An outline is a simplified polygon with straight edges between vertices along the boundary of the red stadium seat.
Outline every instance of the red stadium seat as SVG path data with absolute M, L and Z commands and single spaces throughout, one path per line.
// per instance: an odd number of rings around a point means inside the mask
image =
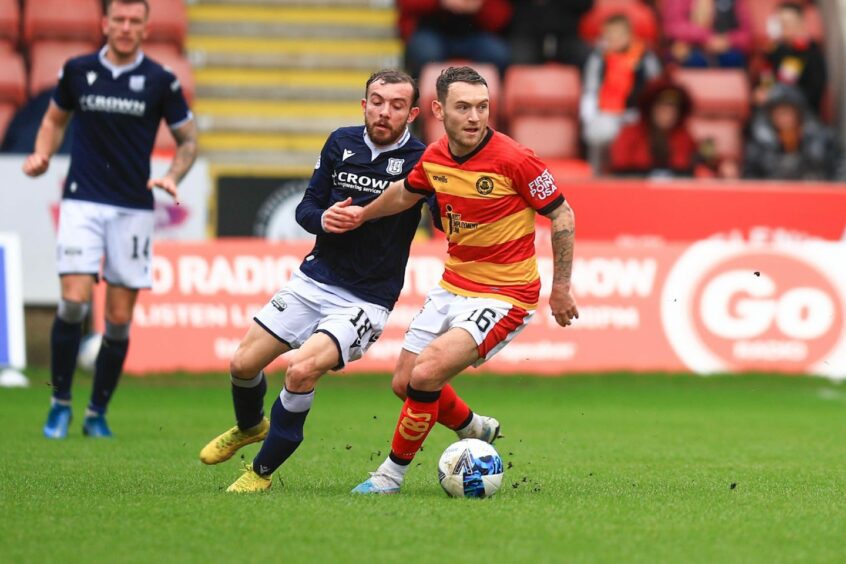
M 716 147 L 717 152 L 721 158 L 740 161 L 743 151 L 743 140 L 741 123 L 732 119 L 711 119 L 694 117 L 689 120 L 688 127 L 695 140 L 700 143 L 707 140 L 712 140 Z
M 476 63 L 464 61 L 452 61 L 448 62 L 430 63 L 425 65 L 421 71 L 419 79 L 421 118 L 423 118 L 426 141 L 430 142 L 443 135 L 443 128 L 441 123 L 436 120 L 432 114 L 432 101 L 436 99 L 436 81 L 442 70 L 450 66 L 457 66 L 468 65 L 474 69 L 487 81 L 490 99 L 489 126 L 496 128 L 498 112 L 499 107 L 501 88 L 498 70 L 494 65 L 482 63 Z
M 28 43 L 42 39 L 54 39 L 77 40 L 99 43 L 102 39 L 101 21 L 102 17 L 101 5 L 99 0 L 27 0 L 24 9 L 24 35 Z
M 14 104 L 8 103 L 0 103 L 0 143 L 4 139 L 6 131 L 10 122 L 14 115 L 16 110 Z
M 30 96 L 34 96 L 46 90 L 54 88 L 58 79 L 58 74 L 68 59 L 92 52 L 97 48 L 95 44 L 78 41 L 51 41 L 40 41 L 33 44 L 30 49 L 30 57 L 31 67 L 28 91 Z
M 4 102 L 19 106 L 26 100 L 26 75 L 24 65 L 22 58 L 18 53 L 12 51 L 10 52 L 0 52 L 0 102 Z
M 177 51 L 172 45 L 166 44 L 150 44 L 143 47 L 145 55 L 173 71 L 179 80 L 182 86 L 184 94 L 189 103 L 193 100 L 195 92 L 195 84 L 192 67 L 186 58 Z
M 510 134 L 516 141 L 532 149 L 542 159 L 552 158 L 559 159 L 567 159 L 579 157 L 579 143 L 577 118 L 568 116 L 540 116 L 528 115 L 526 116 L 515 116 L 511 123 Z
M 579 68 L 572 66 L 551 64 L 549 65 L 513 65 L 506 71 L 504 83 L 504 114 L 508 121 L 519 115 L 534 114 L 578 116 L 581 85 Z
M 148 0 L 150 5 L 149 30 L 148 41 L 172 44 L 181 51 L 184 46 L 188 25 L 187 13 L 184 0 Z
M 20 33 L 20 13 L 18 0 L 0 0 L 0 40 L 7 41 L 14 45 L 18 41 Z
M 580 179 L 590 179 L 593 175 L 592 168 L 588 162 L 580 159 L 551 159 L 546 161 L 550 171 L 556 181 Z
M 639 1 L 619 0 L 605 0 L 597 2 L 593 9 L 582 17 L 579 27 L 579 33 L 584 39 L 590 42 L 596 41 L 601 32 L 603 22 L 608 18 L 615 15 L 625 15 L 631 23 L 635 35 L 651 45 L 657 44 L 659 37 L 659 28 L 656 16 L 652 9 Z
M 673 76 L 674 80 L 687 89 L 693 99 L 694 108 L 693 113 L 698 116 L 704 116 L 726 118 L 731 118 L 742 121 L 748 117 L 750 106 L 750 92 L 747 74 L 741 69 L 679 69 Z

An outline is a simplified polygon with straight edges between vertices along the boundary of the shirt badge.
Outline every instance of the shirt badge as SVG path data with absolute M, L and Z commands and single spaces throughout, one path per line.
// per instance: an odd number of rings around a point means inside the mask
M 389 158 L 386 170 L 388 174 L 396 175 L 401 173 L 405 159 Z
M 90 71 L 86 73 L 86 79 L 89 86 L 90 86 L 96 81 L 97 77 L 97 73 L 94 71 Z
M 135 92 L 140 92 L 144 90 L 145 82 L 145 76 L 141 75 L 135 75 L 129 77 L 129 89 Z

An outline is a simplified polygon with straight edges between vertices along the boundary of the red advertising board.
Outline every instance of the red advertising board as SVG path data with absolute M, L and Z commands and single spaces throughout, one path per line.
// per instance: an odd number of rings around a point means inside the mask
M 579 243 L 573 273 L 573 286 L 581 316 L 571 328 L 560 329 L 551 317 L 544 292 L 538 313 L 527 329 L 481 369 L 485 371 L 555 375 L 608 370 L 722 372 L 757 370 L 823 374 L 846 378 L 846 331 L 843 324 L 846 299 L 846 245 L 820 242 L 753 244 L 712 240 L 689 244 L 619 246 L 608 243 Z M 253 315 L 289 277 L 312 246 L 307 242 L 272 243 L 255 240 L 220 240 L 200 243 L 161 242 L 156 247 L 153 290 L 141 294 L 133 323 L 131 346 L 126 368 L 131 374 L 170 371 L 228 371 L 228 360 L 250 323 Z M 402 295 L 384 332 L 362 360 L 350 364 L 344 372 L 391 371 L 408 324 L 442 274 L 445 242 L 414 244 Z M 553 267 L 547 243 L 539 242 L 539 265 L 544 289 L 548 291 Z

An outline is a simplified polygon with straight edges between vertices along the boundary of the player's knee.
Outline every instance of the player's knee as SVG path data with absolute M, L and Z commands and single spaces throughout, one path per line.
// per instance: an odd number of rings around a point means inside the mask
M 285 386 L 289 391 L 296 392 L 305 392 L 313 389 L 322 373 L 315 368 L 313 359 L 294 360 L 289 366 L 286 372 L 285 381 Z
M 392 382 L 392 391 L 399 399 L 404 400 L 406 399 L 406 393 L 409 380 L 398 375 L 394 375 Z
M 440 389 L 440 375 L 435 362 L 418 359 L 411 373 L 410 384 L 412 388 L 422 390 Z
M 254 363 L 253 363 L 244 349 L 240 347 L 239 348 L 230 360 L 230 374 L 236 378 L 246 380 L 252 380 L 258 373 L 261 368 L 256 368 Z
M 106 312 L 106 322 L 115 325 L 129 325 L 132 320 L 132 310 L 126 310 L 122 308 L 114 308 Z

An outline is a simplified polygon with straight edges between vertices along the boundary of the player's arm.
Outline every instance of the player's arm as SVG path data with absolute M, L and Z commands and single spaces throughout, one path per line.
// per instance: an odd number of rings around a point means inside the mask
M 72 113 L 61 109 L 55 102 L 51 100 L 38 132 L 33 153 L 26 158 L 23 167 L 23 172 L 29 176 L 36 177 L 47 171 L 50 159 L 60 147 Z
M 546 216 L 551 219 L 552 225 L 551 237 L 553 257 L 553 279 L 550 298 L 550 308 L 558 324 L 565 327 L 571 324 L 572 320 L 578 318 L 578 310 L 571 291 L 571 278 L 574 255 L 575 221 L 574 212 L 568 203 L 565 201 Z
M 196 159 L 198 149 L 197 140 L 197 128 L 194 119 L 189 119 L 177 127 L 170 129 L 177 145 L 175 154 L 167 173 L 162 177 L 148 180 L 148 188 L 152 190 L 156 187 L 162 188 L 172 196 L 177 204 L 179 202 L 177 185 L 189 171 Z
M 412 207 L 424 197 L 424 193 L 413 192 L 406 188 L 404 179 L 392 182 L 389 186 L 380 196 L 364 207 L 350 205 L 351 199 L 339 203 L 327 210 L 327 214 L 324 218 L 324 225 L 328 232 L 342 233 L 356 228 L 367 221 L 399 213 Z M 329 211 L 333 212 L 329 219 Z

